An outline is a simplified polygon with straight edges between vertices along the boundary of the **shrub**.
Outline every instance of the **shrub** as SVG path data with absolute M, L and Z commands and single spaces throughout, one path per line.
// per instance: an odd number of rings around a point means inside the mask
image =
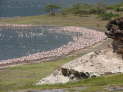
M 84 15 L 88 15 L 92 12 L 89 11 L 94 7 L 92 5 L 86 4 L 82 4 L 78 3 L 80 4 L 74 4 L 72 7 L 63 9 L 62 12 L 63 15 L 69 14 L 73 14 L 79 16 Z
M 93 8 L 91 9 L 90 10 L 90 14 L 104 14 L 106 11 L 106 9 L 100 8 Z
M 119 14 L 115 14 L 111 12 L 106 12 L 104 13 L 99 15 L 99 18 L 100 16 L 102 20 L 111 20 L 112 18 L 119 17 Z
M 49 14 L 50 15 L 55 16 L 57 10 L 61 8 L 60 6 L 53 4 L 48 4 L 45 8 L 45 12 L 46 10 Z
M 117 13 L 118 12 L 122 12 L 123 11 L 123 7 L 119 7 L 121 8 L 116 8 Z

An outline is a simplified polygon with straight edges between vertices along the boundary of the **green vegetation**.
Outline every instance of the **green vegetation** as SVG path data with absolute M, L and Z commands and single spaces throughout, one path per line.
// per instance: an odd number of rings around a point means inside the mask
M 123 4 L 111 5 L 106 5 L 105 3 L 101 2 L 97 3 L 94 5 L 78 3 L 80 4 L 74 4 L 72 7 L 68 8 L 64 8 L 62 11 L 62 13 L 63 15 L 72 14 L 76 16 L 81 16 L 81 17 L 85 16 L 89 16 L 94 15 L 99 16 L 100 19 L 105 20 L 109 20 L 114 18 L 119 17 L 119 12 L 122 13 L 123 13 L 123 7 L 121 7 Z M 109 17 L 106 17 L 107 16 Z
M 85 86 L 83 87 L 88 87 L 88 88 L 80 92 L 96 92 L 101 90 L 102 91 L 105 89 L 103 88 L 107 86 L 118 85 L 123 85 L 123 74 L 119 74 L 115 75 L 106 76 L 95 78 L 87 79 L 76 82 L 72 82 L 65 84 L 49 85 L 35 86 L 35 83 L 39 81 L 42 78 L 50 74 L 51 73 L 60 66 L 65 63 L 75 58 L 76 57 L 69 57 L 62 60 L 58 60 L 55 62 L 48 62 L 39 64 L 27 65 L 13 67 L 1 70 L 0 71 L 0 92 L 9 92 L 14 90 L 37 89 L 45 89 L 62 88 L 67 88 L 80 87 Z M 106 92 L 108 91 L 103 91 Z
M 62 59 L 49 62 L 46 62 L 38 64 L 23 65 L 12 67 L 6 69 L 0 70 L 0 92 L 7 92 L 9 89 L 9 91 L 13 90 L 30 89 L 40 89 L 53 88 L 57 87 L 58 88 L 63 87 L 61 88 L 65 87 L 69 87 L 72 86 L 70 87 L 80 86 L 80 84 L 83 85 L 82 83 L 69 83 L 69 86 L 68 84 L 62 85 L 56 85 L 48 86 L 50 85 L 40 86 L 35 86 L 35 83 L 39 81 L 42 78 L 48 75 L 54 71 L 54 70 L 59 68 L 59 67 L 65 63 L 66 63 L 78 57 L 90 52 L 91 51 L 96 51 L 94 50 L 105 48 L 105 46 L 103 45 L 102 44 L 108 44 L 110 42 L 108 41 L 107 41 L 103 43 L 97 46 L 91 46 L 93 47 L 86 49 L 88 50 L 78 50 L 80 51 L 75 54 L 77 56 L 70 56 Z
M 65 8 L 61 6 L 53 4 L 50 4 L 45 7 L 45 10 L 50 14 L 48 15 L 33 16 L 25 17 L 19 17 L 3 19 L 0 19 L 0 23 L 10 23 L 19 24 L 33 24 L 50 25 L 71 26 L 83 26 L 93 28 L 93 27 L 99 29 L 104 29 L 104 27 L 103 25 L 107 23 L 107 21 L 111 19 L 116 18 L 123 15 L 122 7 L 123 3 L 122 4 L 112 5 L 107 5 L 100 3 L 95 4 L 95 5 L 86 4 L 78 3 L 80 4 L 75 4 L 68 8 Z M 56 15 L 54 16 L 48 16 L 50 15 Z M 97 28 L 101 26 L 103 28 Z M 60 12 L 57 12 L 58 11 Z
M 49 15 L 54 16 L 56 15 L 56 11 L 61 8 L 60 7 L 60 6 L 54 4 L 50 4 L 46 6 L 45 9 L 49 14 Z
M 22 65 L 14 67 L 11 67 L 6 69 L 0 70 L 0 92 L 4 92 L 4 91 L 6 92 L 11 90 L 20 89 L 24 89 L 34 87 L 32 86 L 42 78 L 48 75 L 54 71 L 54 70 L 58 68 L 63 64 L 68 62 L 74 59 L 76 57 L 68 57 L 63 59 L 50 62 L 47 62 L 38 64 L 24 65 L 22 67 Z
M 106 12 L 101 14 L 98 16 L 102 18 L 102 20 L 111 20 L 113 18 L 121 16 L 119 14 L 115 14 L 111 12 Z
M 33 88 L 45 89 L 50 88 L 48 89 L 53 88 L 63 88 L 78 87 L 82 86 L 91 87 L 101 87 L 106 86 L 119 85 L 123 85 L 123 74 L 118 74 L 116 75 L 111 75 L 100 77 L 94 78 L 86 79 L 76 82 L 71 82 L 64 84 L 49 85 L 37 86 L 33 86 Z
M 119 85 L 123 85 L 123 74 L 114 75 L 106 76 L 95 78 L 88 79 L 79 81 L 80 82 L 73 82 L 65 84 L 50 85 L 38 86 L 33 85 L 42 78 L 48 75 L 58 68 L 63 64 L 68 62 L 74 59 L 76 57 L 67 57 L 67 58 L 51 62 L 47 62 L 38 64 L 26 65 L 13 67 L 1 70 L 0 71 L 0 92 L 5 92 L 13 90 L 30 89 L 37 89 L 64 88 L 76 87 L 81 86 L 85 86 L 89 88 L 82 91 L 80 92 L 97 92 L 101 90 L 104 92 L 108 92 L 103 88 L 106 86 Z M 66 26 L 81 26 L 89 28 L 92 28 L 105 31 L 105 26 L 109 20 L 123 15 L 123 12 L 122 7 L 123 3 L 121 4 L 114 5 L 108 6 L 98 3 L 97 5 L 81 4 L 76 4 L 69 8 L 62 8 L 60 12 L 58 13 L 55 12 L 59 9 L 60 9 L 60 7 L 56 5 L 47 5 L 46 7 L 46 11 L 50 14 L 48 15 L 33 16 L 23 17 L 18 17 L 12 18 L 0 19 L 0 23 L 4 24 L 26 24 L 43 25 L 47 25 Z M 48 16 L 50 15 L 56 15 L 54 16 Z
M 4 23 L 15 24 L 27 24 L 42 25 L 49 25 L 64 26 L 81 26 L 89 28 L 92 28 L 100 30 L 105 30 L 105 26 L 107 22 L 108 21 L 102 20 L 95 15 L 87 16 L 79 17 L 81 16 L 67 15 L 65 16 L 58 14 L 55 16 L 50 16 L 46 15 L 34 16 L 23 17 L 3 19 L 0 19 L 0 23 Z
M 117 11 L 119 9 L 123 8 L 123 3 L 118 3 L 120 4 L 111 5 L 106 8 Z
M 72 14 L 76 16 L 80 16 L 87 15 L 91 14 L 91 9 L 95 8 L 91 5 L 87 4 L 82 4 L 78 3 L 80 4 L 74 4 L 72 7 L 63 9 L 62 12 L 66 14 Z

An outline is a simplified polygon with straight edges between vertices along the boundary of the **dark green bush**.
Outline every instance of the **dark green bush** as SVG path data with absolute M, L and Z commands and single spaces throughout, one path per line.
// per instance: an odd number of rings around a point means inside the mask
M 49 4 L 45 6 L 45 11 L 49 13 L 49 15 L 54 16 L 55 16 L 55 15 L 58 10 L 58 9 L 62 8 L 58 5 L 54 4 Z
M 106 9 L 100 8 L 93 8 L 89 10 L 90 12 L 90 14 L 102 14 L 106 12 Z
M 123 7 L 119 7 L 121 8 L 116 8 L 117 13 L 118 12 L 122 12 L 123 11 Z
M 91 9 L 94 7 L 92 5 L 86 4 L 74 4 L 72 7 L 63 9 L 62 12 L 63 16 L 65 14 L 71 14 L 79 16 L 83 15 L 87 15 L 91 14 Z
M 119 14 L 115 14 L 111 12 L 106 12 L 104 13 L 99 15 L 99 17 L 103 20 L 111 20 L 112 18 L 119 17 Z

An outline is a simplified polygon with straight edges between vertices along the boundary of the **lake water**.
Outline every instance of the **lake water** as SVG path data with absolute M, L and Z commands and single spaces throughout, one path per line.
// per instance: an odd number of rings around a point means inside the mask
M 63 45 L 63 44 L 67 44 L 70 41 L 72 41 L 72 37 L 70 35 L 62 33 L 54 32 L 49 31 L 45 28 L 43 28 L 43 29 L 39 27 L 40 28 L 36 28 L 20 29 L 10 28 L 6 29 L 4 28 L 0 28 L 0 60 L 11 59 L 11 58 L 15 58 L 23 56 L 28 56 L 26 55 L 32 54 L 38 52 L 51 50 L 59 47 Z
M 67 7 L 73 5 L 73 4 L 82 2 L 83 3 L 92 3 L 90 4 L 96 3 L 102 0 L 0 0 L 0 17 L 7 17 L 22 16 L 29 16 L 42 14 L 46 13 L 44 12 L 44 8 L 47 4 L 51 3 L 55 4 L 54 3 L 64 7 Z M 107 1 L 105 2 L 109 4 L 123 2 L 123 0 L 104 0 Z

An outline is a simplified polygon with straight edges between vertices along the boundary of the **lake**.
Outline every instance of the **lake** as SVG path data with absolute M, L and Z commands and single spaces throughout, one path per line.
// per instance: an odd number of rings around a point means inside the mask
M 27 56 L 31 54 L 44 51 L 48 51 L 59 47 L 63 45 L 69 43 L 67 42 L 72 41 L 72 36 L 68 35 L 70 34 L 65 34 L 61 32 L 60 33 L 56 32 L 50 31 L 46 28 L 36 27 L 37 28 L 33 27 L 35 28 L 19 28 L 21 29 L 13 28 L 0 28 L 0 60 L 4 60 L 8 59 L 21 57 L 23 56 Z
M 98 2 L 102 0 L 0 0 L 0 17 L 7 17 L 22 16 L 30 16 L 44 14 L 45 12 L 44 13 L 44 8 L 47 4 L 51 3 L 55 4 L 53 3 L 60 5 L 64 7 L 68 7 L 76 3 L 81 3 L 79 2 L 85 3 L 89 3 L 93 4 Z M 110 4 L 122 2 L 123 0 L 106 0 L 106 3 Z

